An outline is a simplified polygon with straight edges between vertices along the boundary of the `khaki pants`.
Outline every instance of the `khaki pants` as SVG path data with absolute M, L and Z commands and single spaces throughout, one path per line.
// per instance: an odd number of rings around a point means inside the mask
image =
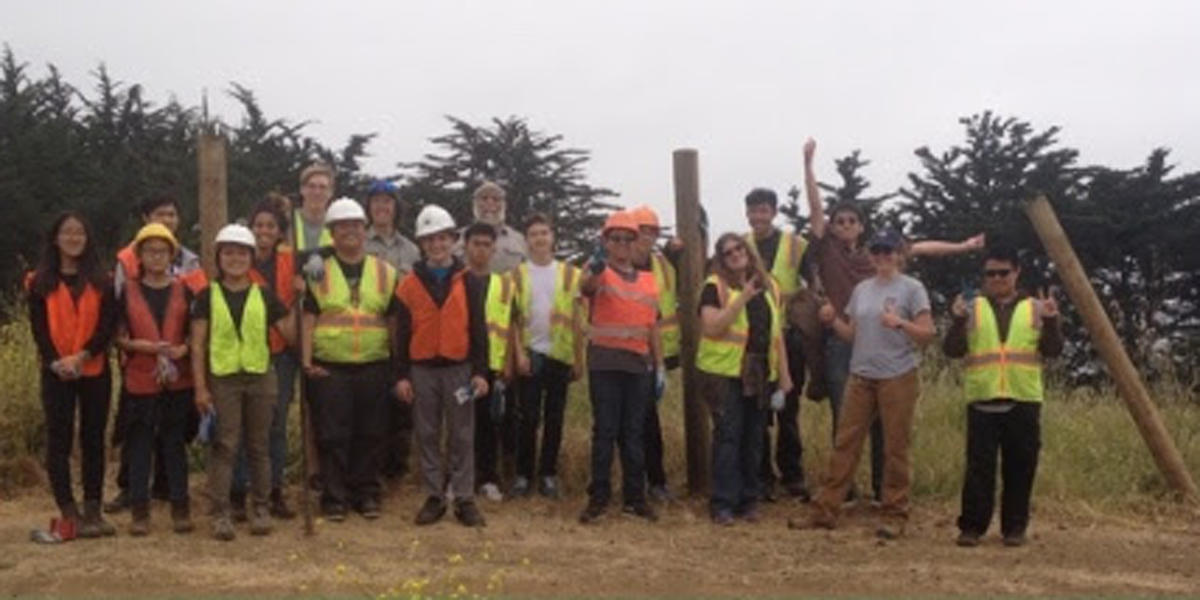
M 217 418 L 215 437 L 212 443 L 208 473 L 208 484 L 217 515 L 228 514 L 233 470 L 239 444 L 244 444 L 249 473 L 251 497 L 255 506 L 266 506 L 271 487 L 270 461 L 268 448 L 274 408 L 277 401 L 277 379 L 274 371 L 270 370 L 264 375 L 240 374 L 221 377 L 211 377 L 210 387 Z
M 834 444 L 834 449 L 825 483 L 814 503 L 817 517 L 831 523 L 836 520 L 842 500 L 852 484 L 864 442 L 869 432 L 873 420 L 877 415 L 882 423 L 884 435 L 884 461 L 882 511 L 885 517 L 907 519 L 911 478 L 909 455 L 910 438 L 916 402 L 919 395 L 919 380 L 915 369 L 905 374 L 887 379 L 870 379 L 852 375 L 847 383 Z

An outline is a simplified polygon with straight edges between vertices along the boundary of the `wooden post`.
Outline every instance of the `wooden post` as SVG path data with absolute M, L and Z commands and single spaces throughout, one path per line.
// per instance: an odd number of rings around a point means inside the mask
M 1150 397 L 1093 288 L 1050 204 L 1043 195 L 1025 203 L 1025 210 L 1056 268 L 1066 291 L 1081 316 L 1095 346 L 1117 386 L 1119 392 L 1158 466 L 1168 482 L 1187 502 L 1200 503 L 1197 488 L 1178 450 L 1166 429 L 1157 408 Z
M 677 292 L 681 335 L 681 355 L 686 451 L 689 492 L 694 495 L 705 494 L 709 487 L 710 465 L 708 412 L 702 397 L 695 364 L 695 359 L 700 330 L 697 309 L 701 287 L 705 274 L 706 250 L 700 227 L 698 155 L 695 149 L 680 149 L 673 152 L 673 165 L 676 217 L 676 232 L 685 245 L 680 263 Z
M 206 132 L 199 135 L 197 152 L 199 219 L 201 230 L 201 258 L 203 267 L 210 278 L 216 275 L 215 251 L 213 241 L 219 229 L 228 223 L 227 216 L 227 176 L 226 141 L 224 137 L 214 133 Z

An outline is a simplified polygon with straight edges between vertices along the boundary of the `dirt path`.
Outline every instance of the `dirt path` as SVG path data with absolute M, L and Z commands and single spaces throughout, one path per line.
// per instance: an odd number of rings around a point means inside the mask
M 208 537 L 208 519 L 200 517 L 196 534 L 181 537 L 166 531 L 167 516 L 162 506 L 155 510 L 155 534 L 143 540 L 123 535 L 127 514 L 113 520 L 123 531 L 117 538 L 40 547 L 27 541 L 30 527 L 50 513 L 50 498 L 38 494 L 0 503 L 0 595 L 172 596 L 319 595 L 368 598 L 432 595 L 466 598 L 493 596 L 589 596 L 906 595 L 1200 595 L 1200 521 L 1168 506 L 1157 516 L 1125 517 L 1070 514 L 1062 507 L 1040 509 L 1030 545 L 1016 549 L 1003 548 L 994 534 L 978 549 L 955 548 L 952 506 L 921 506 L 906 539 L 884 544 L 873 539 L 870 514 L 853 515 L 835 532 L 789 531 L 785 520 L 806 514 L 798 504 L 769 505 L 762 523 L 717 529 L 706 520 L 703 502 L 679 503 L 662 511 L 662 520 L 652 525 L 614 514 L 597 526 L 583 527 L 574 520 L 583 500 L 575 499 L 556 504 L 538 500 L 484 506 L 490 525 L 482 531 L 466 530 L 449 520 L 420 530 L 409 522 L 419 502 L 412 492 L 390 498 L 383 518 L 370 525 L 355 516 L 342 524 L 320 523 L 317 538 L 303 538 L 298 522 L 287 523 L 269 538 L 252 538 L 242 530 L 234 543 L 215 542 Z

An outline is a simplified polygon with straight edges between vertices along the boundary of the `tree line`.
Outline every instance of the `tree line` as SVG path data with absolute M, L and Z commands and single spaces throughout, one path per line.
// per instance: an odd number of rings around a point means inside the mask
M 182 199 L 184 223 L 195 223 L 196 162 L 195 139 L 200 132 L 216 127 L 228 138 L 229 215 L 243 215 L 269 191 L 295 192 L 297 172 L 317 159 L 335 166 L 338 194 L 360 197 L 374 177 L 396 181 L 414 211 L 429 201 L 443 205 L 464 223 L 471 218 L 470 191 L 485 178 L 503 182 L 508 192 L 509 222 L 518 222 L 531 211 L 547 212 L 557 221 L 563 254 L 579 256 L 589 248 L 617 192 L 587 180 L 588 151 L 567 146 L 561 136 L 537 131 L 522 117 L 506 117 L 475 124 L 448 115 L 449 132 L 429 140 L 431 150 L 414 160 L 397 162 L 391 173 L 367 173 L 362 166 L 375 133 L 352 134 L 341 146 L 330 146 L 305 133 L 310 122 L 268 117 L 251 90 L 234 82 L 227 91 L 242 113 L 235 124 L 211 121 L 204 107 L 188 106 L 173 97 L 163 104 L 150 101 L 143 86 L 115 80 L 102 64 L 93 72 L 88 88 L 71 85 L 51 64 L 39 78 L 6 46 L 0 61 L 0 227 L 0 277 L 11 299 L 21 274 L 36 258 L 44 229 L 59 210 L 73 208 L 89 217 L 102 253 L 109 256 L 133 234 L 138 204 L 150 194 L 170 193 Z M 960 119 L 964 138 L 946 149 L 916 148 L 919 166 L 899 189 L 873 194 L 864 170 L 870 163 L 859 150 L 835 160 L 836 180 L 821 184 L 828 205 L 846 199 L 860 203 L 875 223 L 900 227 L 912 238 L 962 239 L 981 231 L 1026 250 L 1023 278 L 1026 289 L 1054 286 L 1055 274 L 1020 206 L 1035 193 L 1049 197 L 1128 349 L 1149 378 L 1171 374 L 1191 381 L 1200 365 L 1200 254 L 1193 247 L 1200 229 L 1200 172 L 1178 172 L 1166 148 L 1152 148 L 1142 164 L 1124 168 L 1080 163 L 1078 150 L 1062 145 L 1057 127 L 1041 129 L 1014 117 L 984 112 Z M 911 271 L 928 285 L 940 309 L 961 289 L 979 285 L 977 259 L 967 256 L 912 263 Z M 1102 381 L 1104 374 L 1079 320 L 1065 302 L 1068 345 L 1060 372 L 1076 383 Z M 781 211 L 800 230 L 805 225 L 799 188 L 793 187 Z M 182 231 L 185 241 L 195 244 L 199 231 Z

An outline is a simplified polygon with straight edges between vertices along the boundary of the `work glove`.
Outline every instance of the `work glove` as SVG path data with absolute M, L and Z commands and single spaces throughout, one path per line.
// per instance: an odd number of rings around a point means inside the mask
M 588 267 L 591 272 L 596 275 L 600 274 L 606 266 L 606 252 L 602 244 L 597 244 L 595 247 L 588 264 Z
M 506 386 L 502 380 L 497 379 L 494 384 L 489 399 L 489 413 L 493 423 L 501 424 L 505 411 L 505 397 L 504 397 Z
M 655 370 L 655 399 L 656 403 L 661 403 L 667 388 L 667 381 L 665 369 L 660 369 Z
M 302 271 L 306 279 L 310 281 L 318 281 L 324 279 L 324 262 L 318 252 L 313 252 L 302 267 Z
M 777 389 L 770 397 L 769 406 L 770 410 L 774 412 L 779 412 L 784 408 L 785 402 L 785 393 L 781 390 Z
M 214 436 L 216 427 L 216 411 L 214 409 L 205 412 L 201 416 L 195 441 L 201 444 L 207 444 L 211 442 Z

